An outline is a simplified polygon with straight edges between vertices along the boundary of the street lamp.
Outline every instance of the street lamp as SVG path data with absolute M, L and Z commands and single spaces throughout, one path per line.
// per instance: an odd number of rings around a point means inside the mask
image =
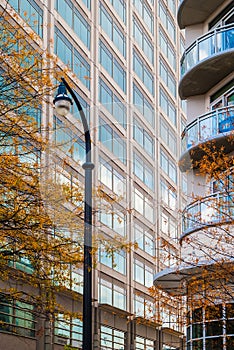
M 84 265 L 83 270 L 84 272 L 83 281 L 83 345 L 82 350 L 92 350 L 92 251 L 91 253 L 92 247 L 92 172 L 94 165 L 91 161 L 91 143 L 89 127 L 84 112 L 76 94 L 68 84 L 64 78 L 62 78 L 62 83 L 60 83 L 57 94 L 53 101 L 57 114 L 64 116 L 66 116 L 69 111 L 72 104 L 72 99 L 67 94 L 67 90 L 69 91 L 78 109 L 84 129 L 85 139 L 85 143 L 86 161 L 82 166 L 85 171 L 85 197 L 84 220 Z

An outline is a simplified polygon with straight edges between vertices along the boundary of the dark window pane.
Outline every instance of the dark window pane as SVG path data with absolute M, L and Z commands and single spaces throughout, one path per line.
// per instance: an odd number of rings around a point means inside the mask
M 213 321 L 215 322 L 210 322 L 206 323 L 206 336 L 210 336 L 221 335 L 223 334 L 223 322 L 221 321 Z
M 226 323 L 226 333 L 229 334 L 234 334 L 234 320 L 227 320 Z
M 234 303 L 230 303 L 232 304 L 227 304 L 226 307 L 226 317 L 229 318 L 234 318 Z
M 203 334 L 203 324 L 193 324 L 192 327 L 192 338 L 202 338 Z
M 222 318 L 222 305 L 216 305 L 214 306 L 210 306 L 206 307 L 205 312 L 205 316 L 206 320 L 213 320 Z
M 234 348 L 234 337 L 227 337 L 226 342 L 226 350 L 233 350 Z
M 203 350 L 203 341 L 201 340 L 197 340 L 199 341 L 193 341 L 192 344 L 192 350 Z
M 222 350 L 223 348 L 223 338 L 219 337 L 221 338 L 216 338 L 206 339 L 206 349 L 213 350 Z

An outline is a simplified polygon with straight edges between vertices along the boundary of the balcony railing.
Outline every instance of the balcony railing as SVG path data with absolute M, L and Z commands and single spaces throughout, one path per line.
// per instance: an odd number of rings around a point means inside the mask
M 198 200 L 187 206 L 183 212 L 182 220 L 182 231 L 183 233 L 181 239 L 193 232 L 197 231 L 203 228 L 211 226 L 215 226 L 219 224 L 228 224 L 234 220 L 234 191 L 230 192 L 218 192 Z
M 201 61 L 212 56 L 234 48 L 234 28 L 233 24 L 231 24 L 220 28 L 216 28 L 216 29 L 197 39 L 185 52 L 181 60 L 181 77 Z
M 182 134 L 182 153 L 186 152 L 190 148 L 195 146 L 198 144 L 210 139 L 214 138 L 227 132 L 231 132 L 234 128 L 234 105 L 231 105 L 211 111 L 199 117 L 185 128 Z

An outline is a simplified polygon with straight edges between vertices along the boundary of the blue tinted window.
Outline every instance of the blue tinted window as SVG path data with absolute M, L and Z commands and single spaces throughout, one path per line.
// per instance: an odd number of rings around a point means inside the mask
M 109 112 L 109 113 L 113 115 L 116 120 L 125 128 L 126 128 L 126 107 L 125 105 L 104 82 L 101 78 L 99 81 L 99 100 Z
M 32 28 L 38 35 L 42 37 L 43 35 L 43 11 L 37 4 L 34 0 L 9 0 L 9 3 L 20 15 Z
M 84 58 L 73 46 L 63 34 L 59 31 L 57 27 L 55 27 L 55 47 L 54 45 L 55 54 L 66 64 L 70 67 L 84 85 L 89 89 L 90 89 L 90 66 Z
M 116 132 L 108 125 L 107 125 L 103 119 L 99 118 L 99 139 L 104 145 L 110 151 L 119 159 L 125 164 L 126 164 L 126 141 Z
M 112 5 L 117 13 L 124 23 L 126 23 L 126 5 L 125 0 L 109 0 Z
M 176 69 L 176 65 L 175 52 L 166 36 L 162 30 L 160 28 L 159 35 L 159 41 L 160 47 L 162 51 L 167 58 L 170 64 L 174 70 Z
M 148 35 L 144 30 L 140 23 L 139 24 L 135 17 L 134 19 L 133 17 L 133 34 L 134 38 L 144 53 L 151 63 L 152 64 L 154 64 L 154 58 L 153 45 Z
M 142 18 L 144 20 L 145 24 L 151 33 L 153 34 L 154 28 L 154 20 L 152 12 L 146 1 L 142 0 L 133 0 L 134 5 L 138 12 Z
M 164 112 L 175 126 L 176 126 L 177 120 L 176 111 L 175 107 L 173 103 L 168 96 L 164 90 L 160 88 L 160 93 L 159 102 L 160 106 Z
M 172 18 L 169 13 L 166 7 L 162 1 L 159 1 L 159 16 L 162 22 L 164 27 L 167 31 L 173 43 L 175 42 L 176 38 L 176 32 L 175 25 Z
M 108 36 L 113 42 L 114 44 L 124 57 L 126 57 L 126 39 L 124 34 L 117 24 L 113 21 L 113 19 L 107 11 L 101 2 L 100 3 L 100 25 L 105 32 Z
M 133 138 L 138 142 L 136 143 L 140 144 L 143 149 L 153 158 L 154 158 L 154 140 L 141 124 L 138 122 L 136 118 L 134 118 L 133 123 Z
M 59 13 L 78 36 L 87 48 L 90 49 L 90 26 L 87 21 L 78 10 L 73 3 L 69 0 L 57 0 L 55 6 L 56 9 Z
M 176 81 L 174 77 L 165 63 L 160 59 L 160 67 L 159 72 L 160 70 L 160 76 L 166 85 L 169 89 L 173 96 L 176 97 Z
M 145 118 L 148 123 L 153 126 L 154 126 L 154 117 L 155 119 L 154 113 L 154 109 L 151 104 L 144 95 L 138 88 L 134 83 L 133 85 L 133 101 L 134 105 L 140 112 Z
M 135 50 L 133 52 L 133 68 L 136 73 L 138 76 L 142 81 L 148 90 L 153 96 L 154 94 L 154 77 L 150 70 L 146 65 L 143 59 L 137 54 Z
M 123 91 L 126 92 L 126 73 L 125 71 L 114 56 L 110 51 L 104 44 L 101 40 L 100 42 L 99 51 L 99 60 L 102 65 L 113 78 Z

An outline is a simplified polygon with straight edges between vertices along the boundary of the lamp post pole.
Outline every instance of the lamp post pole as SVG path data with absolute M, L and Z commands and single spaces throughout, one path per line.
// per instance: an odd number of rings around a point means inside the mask
M 92 350 L 92 170 L 94 169 L 94 165 L 91 161 L 91 142 L 89 126 L 81 105 L 75 93 L 63 77 L 60 86 L 60 90 L 54 100 L 54 103 L 60 100 L 60 107 L 64 107 L 61 101 L 69 101 L 71 105 L 73 103 L 66 93 L 66 87 L 71 95 L 78 109 L 84 129 L 85 141 L 85 148 L 86 158 L 85 162 L 82 166 L 85 171 L 85 189 L 84 220 L 84 254 L 83 277 L 83 331 L 82 335 L 83 339 L 83 343 L 82 350 Z

